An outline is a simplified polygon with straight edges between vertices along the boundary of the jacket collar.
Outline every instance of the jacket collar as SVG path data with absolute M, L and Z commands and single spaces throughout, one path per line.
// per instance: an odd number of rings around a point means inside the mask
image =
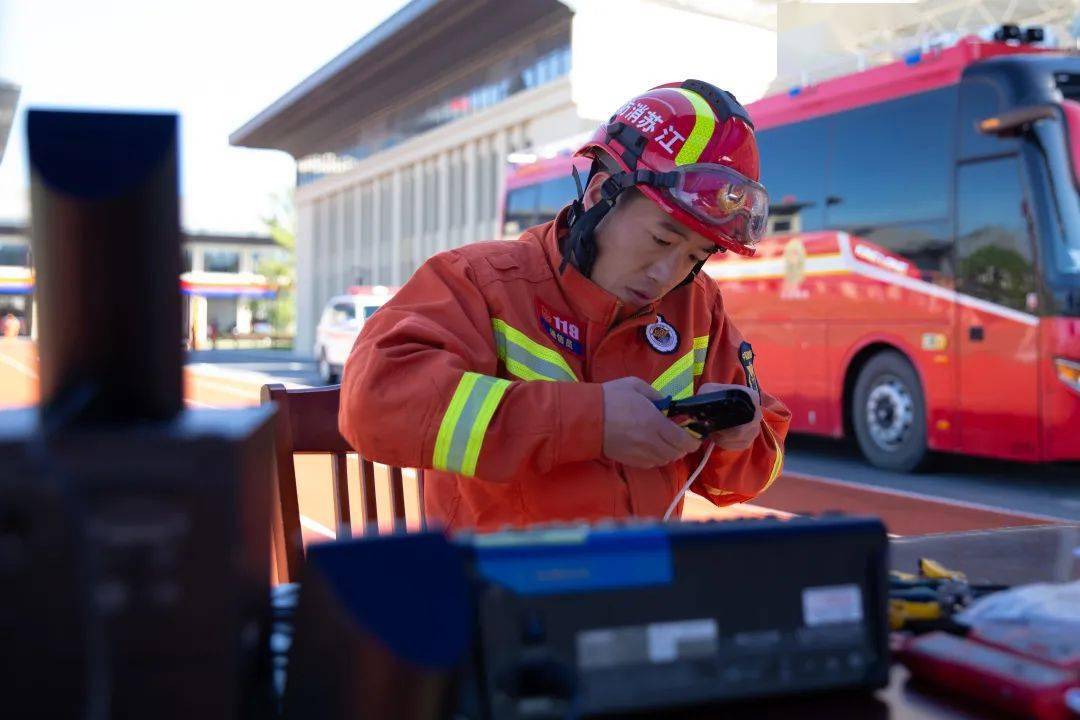
M 561 242 L 568 232 L 567 216 L 570 210 L 569 206 L 562 210 L 556 218 L 544 227 L 542 240 L 549 265 L 555 278 L 572 309 L 592 322 L 609 325 L 617 319 L 623 310 L 623 303 L 614 295 L 601 287 L 579 272 L 572 264 L 568 264 L 564 272 L 559 272 L 563 257 L 561 250 Z

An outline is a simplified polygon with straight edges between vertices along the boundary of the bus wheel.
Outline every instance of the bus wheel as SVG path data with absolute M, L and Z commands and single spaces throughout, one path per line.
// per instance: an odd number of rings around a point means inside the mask
M 925 402 L 919 380 L 909 361 L 897 351 L 884 351 L 872 357 L 860 371 L 854 389 L 851 412 L 856 439 L 863 455 L 871 464 L 879 468 L 903 472 L 910 472 L 920 467 L 927 458 L 927 443 Z

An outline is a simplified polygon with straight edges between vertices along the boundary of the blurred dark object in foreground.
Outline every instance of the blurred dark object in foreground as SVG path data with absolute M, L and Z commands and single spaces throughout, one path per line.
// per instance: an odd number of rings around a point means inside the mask
M 438 535 L 365 538 L 310 546 L 295 618 L 285 613 L 294 598 L 278 596 L 279 645 L 291 645 L 284 696 L 285 717 L 416 719 L 536 720 L 640 714 L 662 718 L 683 707 L 723 716 L 732 701 L 845 691 L 860 697 L 845 705 L 877 717 L 882 706 L 866 692 L 888 684 L 886 597 L 887 539 L 880 521 L 862 518 L 804 518 L 699 524 L 651 524 L 555 526 L 445 539 Z
M 341 589 L 342 581 L 355 586 L 374 582 L 385 592 L 382 603 L 391 607 L 406 592 L 412 591 L 412 603 L 436 597 L 429 586 L 409 586 L 413 573 L 427 564 L 410 562 L 411 572 L 398 565 L 379 573 L 364 573 L 362 565 L 371 560 L 374 549 L 368 546 L 362 554 L 354 549 L 367 541 L 316 545 L 307 571 L 317 588 L 299 603 L 306 608 L 297 612 L 299 585 L 281 586 L 275 589 L 275 648 L 278 671 L 286 688 L 298 673 L 307 694 L 321 686 L 334 691 L 320 696 L 321 705 L 308 707 L 307 717 L 361 717 L 340 712 L 362 706 L 365 717 L 380 717 L 372 707 L 357 701 L 371 686 L 373 678 L 364 678 L 363 668 L 343 658 L 354 654 L 365 642 L 377 658 L 379 649 L 400 653 L 401 638 L 381 636 L 394 628 L 380 628 L 369 612 L 351 606 L 349 589 Z M 891 569 L 910 570 L 920 557 L 932 554 L 965 569 L 972 580 L 986 583 L 1060 581 L 1080 578 L 1080 563 L 1072 554 L 1080 537 L 1080 525 L 1013 528 L 891 539 Z M 638 713 L 618 713 L 613 717 L 668 718 L 675 720 L 713 720 L 717 718 L 837 718 L 927 720 L 967 720 L 997 716 L 955 694 L 945 694 L 913 679 L 901 665 L 892 665 L 887 689 L 876 693 L 846 691 L 733 702 L 718 707 Z M 460 615 L 453 598 L 433 600 L 435 619 L 456 636 Z M 447 563 L 439 551 L 429 555 L 447 574 L 459 573 L 457 559 Z M 705 598 L 716 613 L 723 609 L 726 595 Z M 341 682 L 351 674 L 363 679 L 348 698 L 350 686 Z M 633 605 L 611 603 L 612 612 L 635 612 Z M 394 675 L 389 665 L 377 671 L 382 681 Z M 776 564 L 769 564 L 762 572 L 779 572 Z M 398 692 L 406 695 L 410 688 L 402 683 Z M 381 538 L 382 543 L 398 542 L 397 538 Z M 455 717 L 471 717 L 472 708 Z M 433 619 L 416 616 L 421 625 Z M 539 707 L 533 717 L 545 717 Z M 516 633 L 506 640 L 516 642 Z
M 180 251 L 177 194 L 177 122 L 175 116 L 32 111 L 27 116 L 35 256 L 38 261 L 42 405 L 39 411 L 0 412 L 0 652 L 3 656 L 4 714 L 14 717 L 228 718 L 263 715 L 268 711 L 269 547 L 272 441 L 269 408 L 230 410 L 183 410 L 178 276 Z
M 181 265 L 177 177 L 177 119 L 171 115 L 29 111 L 27 118 L 28 154 L 31 169 L 32 241 L 38 280 L 41 409 L 47 424 L 56 416 L 56 422 L 168 420 L 182 410 L 179 277 Z
M 455 705 L 455 686 L 468 658 L 474 627 L 466 565 L 458 550 L 441 534 L 423 533 L 312 545 L 302 572 L 303 579 L 295 618 L 287 620 L 295 629 L 290 648 L 283 706 L 286 720 L 363 718 L 385 720 L 433 720 L 450 717 Z M 283 603 L 275 602 L 275 610 L 280 618 Z

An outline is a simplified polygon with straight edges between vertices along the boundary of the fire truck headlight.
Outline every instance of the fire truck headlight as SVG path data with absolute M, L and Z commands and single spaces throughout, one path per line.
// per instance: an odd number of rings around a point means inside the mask
M 1080 392 L 1080 362 L 1069 360 L 1062 358 L 1055 358 L 1054 363 L 1057 375 L 1060 380 L 1075 391 Z

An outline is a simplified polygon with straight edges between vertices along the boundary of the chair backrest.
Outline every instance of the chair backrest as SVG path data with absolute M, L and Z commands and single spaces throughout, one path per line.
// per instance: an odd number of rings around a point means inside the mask
M 302 523 L 294 458 L 295 454 L 330 455 L 334 532 L 338 538 L 353 536 L 347 468 L 347 455 L 356 452 L 338 431 L 339 386 L 316 388 L 289 389 L 279 383 L 262 386 L 262 403 L 275 402 L 278 407 L 275 423 L 275 469 L 277 498 L 273 520 L 272 543 L 277 579 L 281 582 L 296 581 L 303 560 Z M 377 476 L 375 463 L 358 454 L 360 497 L 364 521 L 362 533 L 378 533 Z M 389 467 L 387 474 L 394 532 L 406 531 L 405 487 L 401 467 Z M 416 470 L 417 504 L 421 526 L 423 526 L 423 472 Z

